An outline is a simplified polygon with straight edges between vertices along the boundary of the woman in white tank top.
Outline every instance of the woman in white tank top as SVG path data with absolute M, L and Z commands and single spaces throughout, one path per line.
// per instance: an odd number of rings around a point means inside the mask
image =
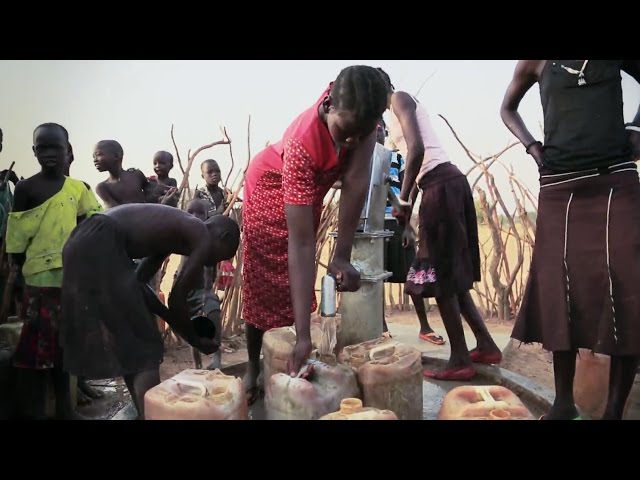
M 405 173 L 399 198 L 406 208 L 397 215 L 408 222 L 419 185 L 423 193 L 420 208 L 419 248 L 418 255 L 407 276 L 405 290 L 407 294 L 435 298 L 452 347 L 450 358 L 445 370 L 425 371 L 425 377 L 441 380 L 469 380 L 477 374 L 472 362 L 492 364 L 499 363 L 502 358 L 501 352 L 491 337 L 470 294 L 474 281 L 480 281 L 480 262 L 477 221 L 471 189 L 465 176 L 451 163 L 432 126 L 425 107 L 408 93 L 394 90 L 388 75 L 379 68 L 381 74 L 389 84 L 391 93 L 389 101 L 390 117 L 388 124 L 390 137 L 405 158 Z M 461 314 L 470 326 L 477 340 L 477 347 L 469 352 L 466 345 L 461 319 Z
M 409 153 L 409 148 L 403 130 L 402 125 L 394 109 L 394 103 L 401 112 L 406 110 L 408 114 L 405 129 L 414 130 L 417 126 L 417 133 L 416 138 L 412 138 L 413 131 L 408 132 L 409 138 L 414 140 L 413 159 L 416 164 L 414 168 L 418 171 L 415 181 L 418 185 L 422 177 L 439 165 L 450 162 L 448 156 L 442 147 L 433 127 L 426 109 L 416 98 L 405 92 L 394 92 L 390 106 L 390 111 L 388 127 L 392 141 L 397 147 L 405 159 Z M 411 113 L 414 113 L 415 123 L 411 121 Z M 419 140 L 423 144 L 420 149 Z

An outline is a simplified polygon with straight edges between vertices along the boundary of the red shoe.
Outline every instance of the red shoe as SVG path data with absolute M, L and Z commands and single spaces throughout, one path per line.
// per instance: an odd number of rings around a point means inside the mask
M 438 335 L 434 332 L 430 332 L 432 333 L 424 334 L 420 333 L 419 336 L 420 339 L 431 343 L 437 345 L 443 345 L 447 342 L 442 337 Z
M 477 372 L 473 366 L 466 366 L 468 367 L 456 368 L 452 368 L 441 370 L 424 370 L 423 374 L 425 378 L 447 381 L 468 381 L 475 377 Z
M 470 357 L 472 362 L 476 363 L 487 364 L 491 365 L 500 363 L 502 359 L 502 352 L 485 352 L 475 349 L 470 352 Z

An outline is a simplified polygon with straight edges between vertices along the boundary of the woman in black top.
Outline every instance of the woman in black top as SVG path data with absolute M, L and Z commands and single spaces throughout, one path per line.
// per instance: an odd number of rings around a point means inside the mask
M 512 337 L 525 343 L 542 343 L 544 348 L 553 352 L 556 398 L 545 419 L 568 419 L 579 418 L 573 397 L 573 383 L 577 349 L 582 348 L 611 356 L 610 385 L 607 405 L 603 418 L 620 419 L 635 376 L 640 352 L 640 202 L 640 186 L 635 160 L 640 159 L 640 109 L 631 125 L 624 127 L 621 71 L 625 71 L 640 83 L 640 60 L 525 60 L 518 63 L 501 108 L 501 118 L 538 164 L 540 175 L 540 191 L 535 246 L 523 303 L 515 324 Z M 539 84 L 544 117 L 544 143 L 535 140 L 517 111 L 520 101 L 535 83 Z

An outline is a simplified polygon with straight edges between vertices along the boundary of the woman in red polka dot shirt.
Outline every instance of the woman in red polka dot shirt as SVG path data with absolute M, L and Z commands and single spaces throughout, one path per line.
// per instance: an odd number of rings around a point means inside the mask
M 297 374 L 311 352 L 310 316 L 316 307 L 314 291 L 316 236 L 325 195 L 337 180 L 342 180 L 337 246 L 329 270 L 335 277 L 340 291 L 356 291 L 360 285 L 359 274 L 350 263 L 351 248 L 368 187 L 369 167 L 376 139 L 376 125 L 387 106 L 388 86 L 377 69 L 366 66 L 351 66 L 343 70 L 312 106 L 297 117 L 286 130 L 281 141 L 258 153 L 251 163 L 246 176 L 243 221 L 244 268 L 243 273 L 243 318 L 245 322 L 249 363 L 245 384 L 251 403 L 258 394 L 259 359 L 264 332 L 269 329 L 296 324 L 297 342 L 287 368 L 292 375 Z

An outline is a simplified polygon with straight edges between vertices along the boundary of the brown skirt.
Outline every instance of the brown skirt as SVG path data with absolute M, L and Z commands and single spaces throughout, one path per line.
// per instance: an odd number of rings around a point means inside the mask
M 542 177 L 535 243 L 528 281 L 522 305 L 513 330 L 512 337 L 525 343 L 541 343 L 548 351 L 572 351 L 582 348 L 609 355 L 640 355 L 640 185 L 635 165 L 625 164 L 605 174 L 588 173 L 557 175 Z
M 438 166 L 424 176 L 420 182 L 422 197 L 419 214 L 420 224 L 418 256 L 409 271 L 405 285 L 405 291 L 409 294 L 420 295 L 424 297 L 446 297 L 467 292 L 473 287 L 473 283 L 480 280 L 480 261 L 477 220 L 472 193 L 466 177 L 454 164 L 446 163 Z

